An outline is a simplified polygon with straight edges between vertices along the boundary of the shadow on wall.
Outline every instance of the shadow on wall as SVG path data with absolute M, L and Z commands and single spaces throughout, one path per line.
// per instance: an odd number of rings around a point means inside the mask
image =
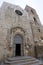
M 35 54 L 37 59 L 41 60 L 42 62 L 43 60 L 43 46 L 41 46 L 37 45 L 35 49 L 35 53 L 37 54 Z

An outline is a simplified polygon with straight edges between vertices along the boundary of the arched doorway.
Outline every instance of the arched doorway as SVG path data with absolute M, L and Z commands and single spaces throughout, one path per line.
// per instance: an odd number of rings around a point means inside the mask
M 23 44 L 22 46 L 23 42 L 23 37 L 21 35 L 17 34 L 14 36 L 13 45 L 13 52 L 15 55 L 16 56 L 21 56 L 22 48 Z

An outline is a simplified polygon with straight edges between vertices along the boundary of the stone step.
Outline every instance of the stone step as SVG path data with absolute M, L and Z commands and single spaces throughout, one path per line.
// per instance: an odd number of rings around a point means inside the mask
M 29 62 L 37 60 L 33 58 L 31 59 L 25 59 L 17 60 L 13 61 L 15 60 L 11 61 L 5 61 L 5 63 L 16 63 L 14 64 L 18 63 L 27 62 Z
M 14 64 L 14 63 L 10 65 L 30 65 L 35 64 L 33 65 L 37 64 L 38 65 L 39 62 L 37 61 L 34 61 L 30 62 L 26 62 Z
M 15 60 L 14 61 L 26 59 L 31 59 L 33 57 L 29 56 L 21 56 L 23 57 L 18 56 L 20 57 L 16 57 L 8 58 L 7 60 L 11 61 Z
M 5 62 L 4 64 L 7 65 L 41 65 L 42 63 L 38 60 L 34 58 L 29 56 L 24 56 L 26 57 L 16 57 L 8 58 Z

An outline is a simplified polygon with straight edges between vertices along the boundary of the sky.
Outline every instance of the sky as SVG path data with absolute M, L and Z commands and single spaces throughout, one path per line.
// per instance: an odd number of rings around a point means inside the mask
M 7 2 L 11 3 L 15 5 L 19 5 L 20 6 L 24 9 L 26 5 L 27 5 L 35 9 L 38 15 L 42 25 L 43 25 L 43 0 L 0 0 L 0 7 L 4 1 Z

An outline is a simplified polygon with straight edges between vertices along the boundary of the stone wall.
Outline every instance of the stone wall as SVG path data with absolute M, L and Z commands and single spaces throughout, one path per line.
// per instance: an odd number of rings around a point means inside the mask
M 41 28 L 41 24 L 38 16 L 35 10 L 32 8 L 28 6 L 27 5 L 24 11 L 21 7 L 14 5 L 4 2 L 0 9 L 0 53 L 1 51 L 0 56 L 0 60 L 2 58 L 6 58 L 13 55 L 13 49 L 12 44 L 13 46 L 12 38 L 12 34 L 14 35 L 18 34 L 22 34 L 24 38 L 24 43 L 23 41 L 24 45 L 23 43 L 24 47 L 24 52 L 23 50 L 24 55 L 28 55 L 35 56 L 34 47 L 35 45 L 40 44 L 40 41 L 39 41 L 41 37 L 41 32 L 42 32 Z M 22 13 L 22 15 L 18 15 L 15 11 L 16 10 L 20 10 Z M 15 34 L 13 34 L 13 33 L 14 33 Z M 43 33 L 42 34 L 43 36 Z M 38 53 L 38 52 L 37 51 L 37 53 Z

